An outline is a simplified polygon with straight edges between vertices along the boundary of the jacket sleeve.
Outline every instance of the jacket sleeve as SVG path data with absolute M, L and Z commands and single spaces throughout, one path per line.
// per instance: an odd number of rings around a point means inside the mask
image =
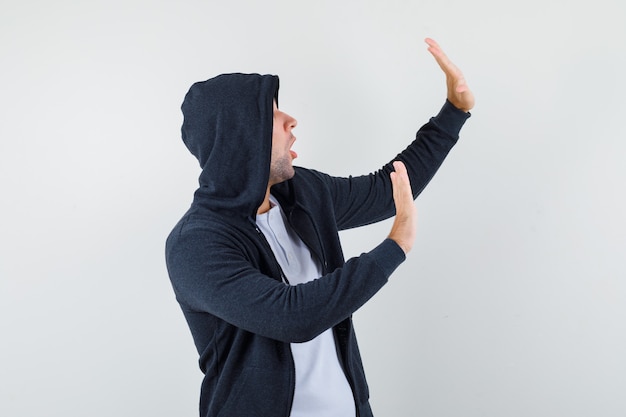
M 458 139 L 460 130 L 470 114 L 457 109 L 447 99 L 438 115 L 434 117 L 417 132 L 415 140 L 395 158 L 377 171 L 368 175 L 347 178 L 327 176 L 317 173 L 323 177 L 333 198 L 338 229 L 342 230 L 372 223 L 391 217 L 395 214 L 391 181 L 388 175 L 393 171 L 392 162 L 398 160 L 404 162 L 407 167 L 413 192 L 415 198 L 420 194 L 433 177 Z
M 242 244 L 228 235 L 228 231 L 221 232 L 200 227 L 185 231 L 183 226 L 177 226 L 168 239 L 166 247 L 166 258 L 168 270 L 177 299 L 183 309 L 195 312 L 209 313 L 237 327 L 259 335 L 286 342 L 302 342 L 310 340 L 348 317 L 374 295 L 387 281 L 389 276 L 406 257 L 394 241 L 387 239 L 371 251 L 346 262 L 343 267 L 314 281 L 294 286 L 287 285 L 260 272 L 259 268 L 250 261 Z

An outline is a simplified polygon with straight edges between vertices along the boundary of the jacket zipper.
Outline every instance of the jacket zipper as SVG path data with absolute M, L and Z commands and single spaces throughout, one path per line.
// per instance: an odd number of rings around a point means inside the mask
M 271 247 L 265 236 L 252 218 L 249 218 L 250 221 L 266 247 L 270 252 L 275 265 L 280 272 L 281 278 L 285 284 L 290 285 L 289 282 L 276 258 L 273 254 Z M 321 253 L 317 255 L 322 263 L 323 269 L 323 274 L 328 274 L 328 264 L 326 260 L 322 241 L 317 228 L 313 222 L 311 222 L 314 226 L 315 233 L 320 247 Z M 354 385 L 351 375 L 344 369 L 344 374 L 348 382 L 352 392 L 355 405 L 356 417 L 360 417 L 360 413 L 358 407 Z M 291 385 L 288 416 L 290 415 L 293 404 L 293 399 L 295 388 L 295 379 Z M 293 354 L 291 350 L 291 346 L 289 343 L 289 348 L 291 360 L 292 378 L 295 374 L 295 367 L 293 363 Z M 299 207 L 309 218 L 311 221 L 312 217 L 304 207 Z M 304 243 L 305 242 L 297 229 L 290 225 Z M 345 368 L 349 365 L 347 363 L 341 368 Z M 309 246 L 309 250 L 313 251 Z M 348 353 L 346 350 L 346 356 Z
M 277 267 L 280 272 L 281 278 L 283 283 L 290 285 L 289 281 L 285 275 L 282 268 L 274 255 L 270 245 L 265 236 L 255 222 L 251 218 L 249 219 L 266 248 L 272 254 L 272 258 L 276 267 Z M 286 417 L 290 417 L 293 404 L 293 400 L 295 392 L 295 365 L 293 361 L 293 354 L 291 349 L 291 345 L 292 344 L 288 343 L 288 347 L 290 360 L 291 374 L 292 381 L 290 385 L 290 392 L 288 402 L 288 411 Z
M 296 233 L 300 239 L 304 242 L 308 249 L 318 257 L 322 265 L 322 273 L 325 274 L 329 273 L 328 263 L 325 256 L 323 242 L 321 238 L 318 230 L 315 224 L 312 220 L 312 217 L 309 213 L 303 206 L 297 205 L 298 209 L 300 209 L 310 220 L 312 225 L 315 232 L 315 236 L 319 245 L 321 253 L 316 253 L 306 242 L 297 228 L 291 226 L 291 221 L 289 222 L 291 227 Z M 293 208 L 292 210 L 289 217 L 293 214 Z
M 302 212 L 306 214 L 313 225 L 313 227 L 321 252 L 320 254 L 316 254 L 322 263 L 323 270 L 323 274 L 330 273 L 325 255 L 323 243 L 316 225 L 312 220 L 312 217 L 308 211 L 302 206 L 298 205 L 298 207 Z M 360 416 L 359 408 L 357 402 L 357 398 L 353 378 L 347 370 L 349 366 L 348 363 L 343 363 L 345 362 L 344 358 L 339 358 L 342 369 L 350 387 L 353 395 L 353 400 L 355 405 L 356 417 Z M 305 240 L 302 237 L 297 229 L 292 226 L 292 228 L 300 238 L 306 244 Z M 337 335 L 333 332 L 336 343 L 343 344 L 340 340 L 337 339 Z M 343 350 L 344 350 L 346 357 L 349 353 L 346 346 Z M 314 251 L 307 245 L 312 252 Z
M 281 281 L 286 284 L 291 285 L 285 274 L 282 268 L 274 255 L 270 245 L 265 236 L 260 229 L 252 219 L 249 219 L 255 229 L 257 233 L 260 237 L 266 249 L 268 249 L 272 256 L 273 263 L 280 273 Z

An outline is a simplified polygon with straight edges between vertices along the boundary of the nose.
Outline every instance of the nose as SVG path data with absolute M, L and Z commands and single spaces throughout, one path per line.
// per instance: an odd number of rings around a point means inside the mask
M 291 116 L 290 115 L 286 115 L 287 117 L 285 123 L 285 124 L 288 129 L 292 129 L 296 127 L 297 125 L 297 120 Z

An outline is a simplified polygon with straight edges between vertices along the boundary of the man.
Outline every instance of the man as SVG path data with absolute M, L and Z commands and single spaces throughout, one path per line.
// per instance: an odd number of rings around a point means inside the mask
M 183 102 L 182 139 L 203 168 L 191 207 L 170 233 L 166 245 L 166 260 L 171 282 L 194 339 L 204 377 L 201 389 L 200 416 L 257 417 L 318 416 L 322 417 L 372 416 L 367 385 L 350 316 L 382 287 L 412 247 L 416 231 L 416 213 L 413 201 L 433 176 L 454 144 L 475 100 L 462 75 L 433 40 L 427 38 L 428 48 L 446 75 L 448 95 L 441 112 L 419 130 L 414 141 L 388 165 L 368 176 L 341 178 L 293 166 L 296 119 L 278 109 L 278 77 L 269 75 L 247 74 L 226 74 L 192 85 Z M 337 230 L 365 225 L 396 215 L 390 234 L 374 249 L 346 262 L 343 256 Z

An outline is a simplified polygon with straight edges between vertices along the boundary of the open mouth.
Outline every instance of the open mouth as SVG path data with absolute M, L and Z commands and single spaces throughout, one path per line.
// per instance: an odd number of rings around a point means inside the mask
M 289 149 L 290 154 L 293 160 L 294 159 L 298 157 L 298 154 L 294 151 L 290 149 Z M 291 136 L 291 143 L 290 148 L 293 146 L 296 140 L 296 138 L 292 133 Z

